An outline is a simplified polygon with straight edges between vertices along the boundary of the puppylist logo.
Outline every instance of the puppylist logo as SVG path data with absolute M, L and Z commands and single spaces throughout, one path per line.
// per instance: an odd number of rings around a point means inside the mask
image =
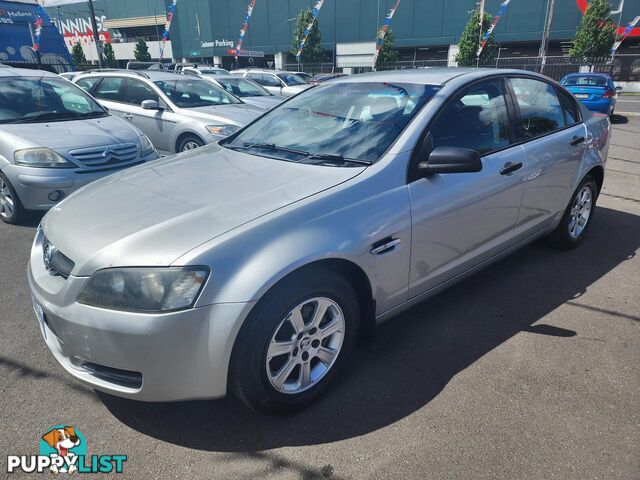
M 59 425 L 50 429 L 41 437 L 39 447 L 39 455 L 8 455 L 7 460 L 8 474 L 20 471 L 27 473 L 43 473 L 49 470 L 55 474 L 62 473 L 122 473 L 124 465 L 127 459 L 127 455 L 87 455 L 87 446 L 86 439 L 80 431 L 72 426 Z

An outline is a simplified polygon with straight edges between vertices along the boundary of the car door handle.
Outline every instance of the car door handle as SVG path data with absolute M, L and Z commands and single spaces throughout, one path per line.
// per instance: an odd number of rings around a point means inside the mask
M 123 117 L 124 119 L 129 120 L 133 120 L 133 115 L 129 114 L 124 114 Z
M 508 175 L 518 170 L 523 167 L 523 166 L 522 162 L 515 163 L 509 162 L 508 161 L 500 171 L 501 176 L 502 175 Z
M 396 246 L 400 244 L 403 241 L 399 239 L 395 239 L 388 237 L 375 243 L 371 246 L 373 247 L 370 252 L 375 255 L 382 255 L 388 253 L 396 248 Z
M 576 146 L 584 142 L 585 141 L 585 137 L 583 136 L 573 136 L 573 137 L 570 142 L 570 143 L 572 146 Z

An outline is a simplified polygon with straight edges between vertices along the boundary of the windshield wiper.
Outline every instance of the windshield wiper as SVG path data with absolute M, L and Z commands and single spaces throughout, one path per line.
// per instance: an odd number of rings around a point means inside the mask
M 26 115 L 21 118 L 17 119 L 15 123 L 27 123 L 39 121 L 47 119 L 50 120 L 66 120 L 76 118 L 74 117 L 67 117 L 64 113 L 51 111 L 43 111 L 39 112 L 36 112 Z
M 322 153 L 317 153 L 315 154 L 311 154 L 305 159 L 299 163 L 333 163 L 343 165 L 347 163 L 354 163 L 364 165 L 371 165 L 372 163 L 371 161 L 347 158 L 340 154 Z M 317 162 L 308 162 L 311 160 L 317 160 Z
M 305 151 L 279 146 L 273 143 L 256 142 L 254 143 L 244 143 L 242 148 L 245 149 L 256 148 L 268 150 L 276 152 L 279 151 L 307 156 L 310 154 Z

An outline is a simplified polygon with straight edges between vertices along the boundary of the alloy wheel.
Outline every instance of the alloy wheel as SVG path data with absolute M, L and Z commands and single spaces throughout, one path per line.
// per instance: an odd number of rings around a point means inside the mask
M 571 209 L 568 229 L 570 237 L 574 239 L 580 236 L 587 226 L 591 213 L 593 201 L 593 192 L 589 185 L 585 185 L 578 193 L 575 197 Z
M 345 320 L 343 312 L 336 302 L 326 297 L 314 297 L 299 304 L 283 319 L 275 330 L 267 350 L 266 359 L 266 369 L 268 378 L 271 384 L 277 391 L 287 394 L 298 394 L 313 387 L 322 380 L 334 365 L 342 347 L 345 333 Z
M 10 219 L 13 215 L 15 209 L 14 200 L 12 197 L 11 192 L 8 185 L 4 180 L 5 179 L 0 178 L 0 216 L 6 219 Z
M 193 150 L 200 147 L 200 146 L 197 142 L 193 141 L 188 141 L 183 147 L 182 151 L 184 152 L 188 151 Z

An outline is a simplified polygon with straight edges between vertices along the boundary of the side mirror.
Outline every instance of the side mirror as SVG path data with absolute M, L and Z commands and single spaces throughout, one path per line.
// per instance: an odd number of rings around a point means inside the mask
M 420 162 L 418 169 L 422 175 L 427 176 L 435 174 L 456 173 L 467 173 L 480 172 L 482 169 L 482 162 L 479 153 L 475 150 L 464 148 L 444 146 L 440 146 L 433 150 L 426 161 Z
M 615 89 L 617 91 L 622 91 L 623 89 L 624 88 L 620 86 L 616 86 Z
M 164 110 L 160 105 L 158 101 L 149 99 L 148 99 L 146 100 L 145 100 L 141 103 L 141 107 L 146 110 Z

